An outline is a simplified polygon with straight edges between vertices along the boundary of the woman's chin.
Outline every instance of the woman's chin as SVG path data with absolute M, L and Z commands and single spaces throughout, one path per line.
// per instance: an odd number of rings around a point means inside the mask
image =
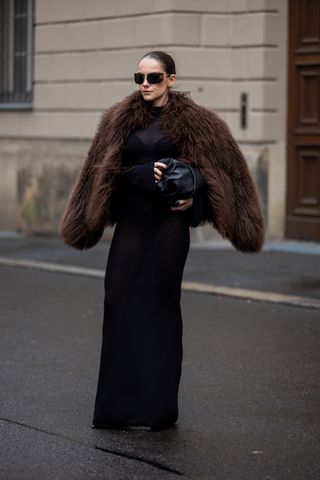
M 145 101 L 149 101 L 149 102 L 153 100 L 152 96 L 150 95 L 148 95 L 144 94 L 143 97 Z

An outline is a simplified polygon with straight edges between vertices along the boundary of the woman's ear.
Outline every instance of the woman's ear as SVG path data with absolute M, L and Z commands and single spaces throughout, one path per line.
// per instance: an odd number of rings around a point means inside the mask
M 169 80 L 168 86 L 170 87 L 174 86 L 176 79 L 176 74 L 171 74 L 169 77 L 168 82 Z

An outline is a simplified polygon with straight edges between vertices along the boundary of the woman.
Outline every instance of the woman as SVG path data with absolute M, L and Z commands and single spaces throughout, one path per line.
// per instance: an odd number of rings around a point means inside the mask
M 181 374 L 182 354 L 181 281 L 190 243 L 189 226 L 211 224 L 239 250 L 245 252 L 260 251 L 264 236 L 263 217 L 255 188 L 242 153 L 225 123 L 215 114 L 193 102 L 188 93 L 171 91 L 176 79 L 175 62 L 166 52 L 152 51 L 140 59 L 135 79 L 139 89 L 103 113 L 86 160 L 67 203 L 60 228 L 62 238 L 67 245 L 80 249 L 91 248 L 98 242 L 107 224 L 115 227 L 106 266 L 103 335 L 99 376 L 93 422 L 94 427 L 107 428 L 146 427 L 158 429 L 174 425 L 178 417 L 178 391 Z M 163 201 L 159 191 L 160 182 L 165 179 L 166 163 L 161 159 L 172 157 L 190 165 L 196 175 L 198 187 L 193 197 L 179 200 L 171 207 Z

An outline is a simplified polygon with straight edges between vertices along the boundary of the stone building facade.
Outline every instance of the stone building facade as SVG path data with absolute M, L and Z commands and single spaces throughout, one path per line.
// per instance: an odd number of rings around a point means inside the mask
M 269 237 L 282 238 L 285 234 L 286 184 L 288 5 L 289 0 L 128 0 L 24 0 L 28 19 L 25 50 L 29 56 L 29 80 L 32 96 L 19 103 L 3 99 L 0 103 L 0 229 L 30 232 L 55 233 L 67 195 L 84 160 L 101 114 L 105 109 L 137 88 L 132 79 L 139 58 L 149 50 L 160 49 L 172 54 L 176 61 L 178 78 L 175 89 L 191 91 L 192 97 L 196 102 L 214 110 L 225 119 L 242 148 L 259 189 L 265 212 Z M 193 229 L 192 235 L 195 240 L 211 239 L 215 234 L 211 228 Z M 0 0 L 1 9 L 12 8 L 13 0 Z

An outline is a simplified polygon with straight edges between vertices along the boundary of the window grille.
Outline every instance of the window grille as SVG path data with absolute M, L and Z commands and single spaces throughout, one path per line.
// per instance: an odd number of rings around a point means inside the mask
M 32 29 L 33 17 L 33 0 L 0 0 L 0 109 L 11 108 L 30 108 L 32 105 L 32 53 L 33 33 Z

